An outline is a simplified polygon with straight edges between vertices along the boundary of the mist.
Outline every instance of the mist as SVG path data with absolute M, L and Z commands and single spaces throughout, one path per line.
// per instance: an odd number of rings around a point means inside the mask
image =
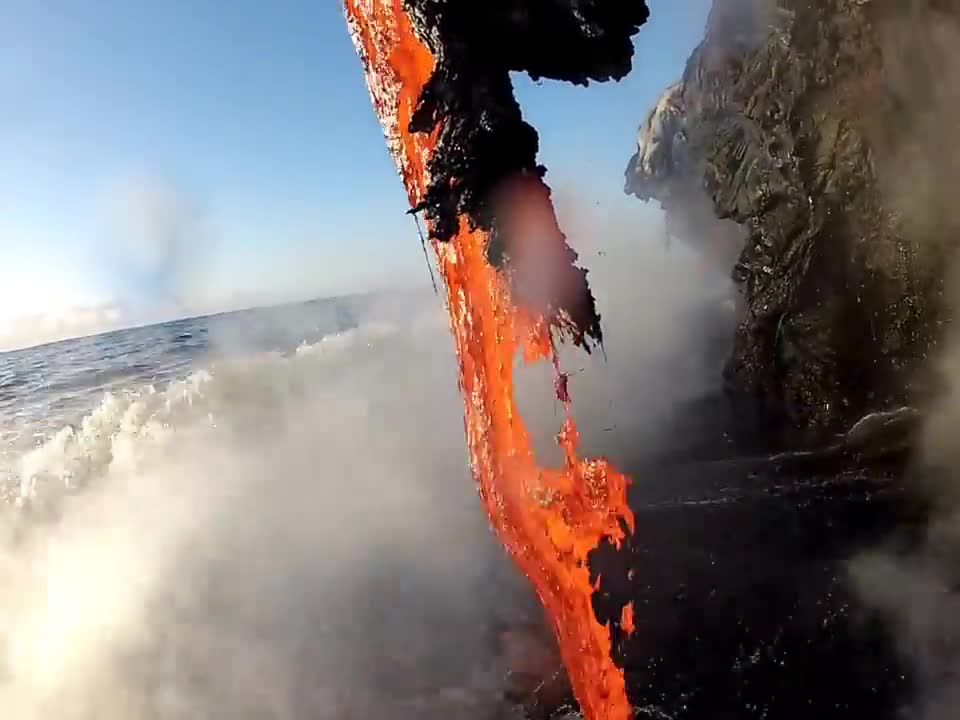
M 953 189 L 960 178 L 960 157 L 955 140 L 955 120 L 960 110 L 955 78 L 960 67 L 960 29 L 949 3 L 914 1 L 887 8 L 878 25 L 885 45 L 884 79 L 904 112 L 898 128 L 867 128 L 872 131 L 887 198 L 897 210 L 916 261 L 941 270 L 930 274 L 944 277 L 942 288 L 943 334 L 936 353 L 918 375 L 916 385 L 936 388 L 922 401 L 926 419 L 913 465 L 906 476 L 908 501 L 921 508 L 923 519 L 899 529 L 883 546 L 868 549 L 850 560 L 850 578 L 866 609 L 885 623 L 910 673 L 916 691 L 905 713 L 907 717 L 937 720 L 954 717 L 960 696 L 960 571 L 960 455 L 957 450 L 956 431 L 960 417 L 960 335 L 951 320 L 960 308 L 960 278 L 954 252 L 957 224 Z M 897 143 L 884 142 L 896 133 Z
M 505 710 L 502 695 L 516 686 L 512 676 L 539 648 L 506 638 L 505 630 L 543 625 L 538 605 L 492 536 L 468 470 L 455 362 L 441 298 L 423 294 L 366 305 L 359 328 L 324 338 L 289 355 L 237 353 L 239 327 L 213 339 L 210 366 L 166 387 L 146 387 L 107 396 L 93 413 L 20 459 L 21 486 L 16 501 L 3 509 L 0 563 L 0 715 L 25 720 L 100 720 L 208 718 L 486 717 Z M 606 357 L 571 350 L 563 356 L 587 453 L 609 453 L 619 462 L 663 443 L 666 419 L 679 402 L 716 388 L 720 375 L 704 341 L 703 325 L 726 307 L 728 284 L 687 246 L 666 247 L 656 223 L 646 226 L 569 205 L 561 208 L 583 255 L 605 321 Z M 521 407 L 543 453 L 550 453 L 559 420 L 549 372 L 542 366 L 520 370 Z
M 960 336 L 953 329 L 948 334 L 934 366 L 943 390 L 939 399 L 929 405 L 914 464 L 907 472 L 905 502 L 918 506 L 924 518 L 901 527 L 886 542 L 855 555 L 849 562 L 849 577 L 866 610 L 881 620 L 893 639 L 916 689 L 905 716 L 933 720 L 953 718 L 960 695 L 960 612 L 960 455 L 956 442 L 956 429 L 960 420 Z M 950 304 L 960 299 L 953 290 Z M 950 284 L 957 289 L 955 272 Z
M 569 388 L 585 454 L 607 456 L 625 470 L 654 455 L 682 447 L 692 438 L 672 436 L 671 423 L 695 401 L 720 393 L 721 377 L 734 327 L 737 295 L 727 268 L 702 248 L 710 243 L 701 236 L 667 232 L 663 214 L 646 205 L 633 212 L 581 204 L 568 191 L 558 202 L 558 216 L 571 244 L 579 253 L 598 304 L 604 336 L 603 346 L 587 354 L 576 348 L 560 347 L 561 370 L 569 374 Z M 517 397 L 525 416 L 536 420 L 531 425 L 537 452 L 543 462 L 558 463 L 561 456 L 553 440 L 563 416 L 556 400 L 550 368 L 542 364 L 518 368 Z
M 459 430 L 458 401 L 450 357 L 409 327 L 403 332 L 373 326 L 305 347 L 291 357 L 267 356 L 226 361 L 160 392 L 104 403 L 80 430 L 27 458 L 31 520 L 10 528 L 4 563 L 3 624 L 8 663 L 0 692 L 0 713 L 19 718 L 341 717 L 394 707 L 397 717 L 430 716 L 408 705 L 429 694 L 440 717 L 444 690 L 483 685 L 483 654 L 492 654 L 491 625 L 502 611 L 515 621 L 524 610 L 522 588 L 492 542 L 474 500 Z M 68 477 L 78 492 L 63 496 L 51 483 Z

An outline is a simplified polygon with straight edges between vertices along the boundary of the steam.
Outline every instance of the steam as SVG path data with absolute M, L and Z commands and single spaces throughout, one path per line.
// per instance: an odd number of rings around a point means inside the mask
M 195 277 L 195 266 L 207 258 L 203 255 L 214 244 L 213 229 L 200 201 L 177 184 L 164 178 L 148 174 L 121 177 L 107 189 L 102 200 L 102 232 L 116 255 L 116 261 L 122 263 L 123 273 L 135 282 L 150 296 L 152 304 L 176 305 L 195 301 L 193 285 L 199 279 Z
M 956 442 L 956 429 L 960 420 L 960 336 L 952 330 L 944 340 L 942 356 L 937 360 L 937 372 L 944 389 L 938 400 L 929 408 L 915 466 L 907 476 L 910 501 L 925 508 L 925 522 L 903 528 L 882 547 L 872 548 L 851 559 L 849 571 L 852 583 L 866 607 L 877 613 L 885 621 L 916 688 L 909 715 L 924 720 L 942 720 L 953 717 L 960 697 L 960 511 L 960 455 Z M 951 286 L 956 287 L 956 272 Z M 960 300 L 954 293 L 952 301 Z
M 569 388 L 585 454 L 609 456 L 619 468 L 629 469 L 659 451 L 681 446 L 688 439 L 668 436 L 670 421 L 690 403 L 717 392 L 735 318 L 735 293 L 726 269 L 701 250 L 696 239 L 681 234 L 675 243 L 666 238 L 662 214 L 638 203 L 637 212 L 615 211 L 578 204 L 568 193 L 558 208 L 561 223 L 581 257 L 602 316 L 605 348 L 588 356 L 573 348 L 561 348 L 561 369 L 570 375 Z M 517 393 L 525 415 L 534 418 L 535 447 L 544 460 L 560 461 L 552 434 L 559 428 L 558 409 L 548 366 L 521 367 Z
M 449 354 L 439 352 L 442 328 L 414 331 L 372 325 L 362 331 L 330 338 L 286 358 L 271 355 L 225 362 L 166 389 L 108 398 L 80 429 L 65 432 L 22 462 L 32 521 L 17 526 L 11 516 L 3 562 L 2 630 L 7 668 L 0 689 L 0 711 L 6 717 L 84 719 L 230 717 L 282 718 L 364 716 L 393 707 L 397 717 L 430 717 L 414 705 L 431 699 L 438 718 L 444 690 L 487 687 L 483 702 L 497 700 L 492 659 L 491 628 L 498 610 L 517 620 L 527 599 L 486 531 L 472 494 L 459 427 L 458 399 Z
M 960 696 L 960 459 L 955 434 L 960 420 L 960 334 L 948 324 L 939 357 L 931 360 L 938 390 L 930 404 L 916 463 L 908 478 L 911 497 L 926 509 L 926 521 L 904 529 L 884 547 L 875 548 L 852 559 L 849 574 L 865 605 L 884 617 L 917 688 L 908 716 L 936 720 L 954 717 Z M 960 35 L 954 3 L 907 2 L 889 10 L 878 25 L 885 46 L 884 78 L 904 110 L 893 153 L 883 143 L 885 128 L 871 128 L 888 200 L 896 206 L 919 267 L 930 268 L 930 275 L 939 277 L 956 247 L 957 221 L 952 187 L 960 176 L 960 157 L 955 144 L 955 121 L 960 111 L 955 81 L 960 65 Z M 955 267 L 944 281 L 943 312 L 949 318 L 960 308 L 960 278 Z
M 20 461 L 16 500 L 0 517 L 0 717 L 22 720 L 256 720 L 489 717 L 504 710 L 500 702 L 511 667 L 496 639 L 500 628 L 539 621 L 536 603 L 490 534 L 468 472 L 451 342 L 440 307 L 430 302 L 415 307 L 371 309 L 360 329 L 304 346 L 292 355 L 235 355 L 243 329 L 215 338 L 218 360 L 169 386 L 132 388 L 109 396 L 75 428 L 67 428 Z M 686 245 L 663 246 L 660 215 L 648 212 L 612 217 L 571 205 L 560 210 L 572 233 L 604 315 L 607 358 L 564 352 L 586 452 L 610 454 L 621 467 L 668 441 L 662 431 L 675 405 L 714 390 L 719 373 L 718 359 L 704 348 L 705 327 L 727 337 L 729 283 Z M 179 191 L 148 177 L 119 188 L 108 204 L 109 230 L 123 259 L 165 299 L 179 299 L 196 240 L 206 234 L 203 213 Z M 522 405 L 541 452 L 549 453 L 558 423 L 548 367 L 524 368 Z
M 925 527 L 906 528 L 884 546 L 871 549 L 853 558 L 850 564 L 850 577 L 864 604 L 885 620 L 916 687 L 909 717 L 937 720 L 953 717 L 960 697 L 960 591 L 960 455 L 956 450 L 955 430 L 960 419 L 960 374 L 960 348 L 953 339 L 946 350 L 941 366 L 949 391 L 931 411 L 925 430 L 919 463 L 910 476 L 912 493 L 929 511 Z
M 67 428 L 19 462 L 18 498 L 0 517 L 0 716 L 27 720 L 174 720 L 200 718 L 484 717 L 505 710 L 500 697 L 511 684 L 508 663 L 538 665 L 516 637 L 503 646 L 501 629 L 540 623 L 539 608 L 489 532 L 467 468 L 455 366 L 443 311 L 434 297 L 368 307 L 359 329 L 327 337 L 292 354 L 235 354 L 237 329 L 214 341 L 217 352 L 207 368 L 165 387 L 137 387 L 111 394 L 76 428 Z M 602 219 L 574 206 L 565 208 L 597 241 L 581 245 L 607 325 L 609 363 L 574 352 L 563 360 L 569 370 L 585 367 L 570 380 L 588 451 L 626 454 L 662 441 L 658 430 L 675 402 L 708 390 L 717 374 L 705 359 L 699 319 L 723 306 L 725 280 L 710 281 L 696 254 L 681 247 L 669 249 L 635 217 Z M 545 367 L 525 369 L 539 390 L 521 399 L 547 449 L 559 424 Z

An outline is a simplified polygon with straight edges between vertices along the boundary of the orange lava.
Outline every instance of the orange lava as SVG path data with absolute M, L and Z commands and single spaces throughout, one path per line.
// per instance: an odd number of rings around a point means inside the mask
M 632 602 L 625 605 L 622 609 L 620 623 L 621 629 L 629 636 L 633 634 L 636 630 L 634 620 L 634 608 Z
M 465 403 L 465 426 L 472 470 L 489 517 L 503 545 L 534 586 L 554 631 L 576 697 L 587 720 L 627 720 L 631 715 L 622 670 L 612 662 L 610 628 L 598 622 L 592 610 L 587 556 L 605 537 L 618 545 L 634 521 L 626 499 L 628 479 L 602 459 L 584 460 L 577 455 L 578 433 L 569 411 L 566 376 L 557 371 L 558 394 L 566 407 L 565 420 L 557 438 L 566 458 L 561 468 L 543 468 L 536 463 L 527 431 L 517 409 L 514 396 L 514 360 L 521 354 L 526 361 L 556 359 L 548 321 L 513 303 L 507 283 L 487 262 L 484 252 L 485 237 L 481 232 L 469 231 L 464 220 L 460 232 L 450 243 L 434 244 L 447 293 L 447 304 L 459 362 L 460 383 Z M 420 203 L 427 183 L 426 161 L 433 149 L 434 137 L 407 132 L 420 90 L 433 70 L 433 57 L 416 36 L 398 0 L 345 0 L 347 21 L 364 66 L 371 95 L 413 207 Z

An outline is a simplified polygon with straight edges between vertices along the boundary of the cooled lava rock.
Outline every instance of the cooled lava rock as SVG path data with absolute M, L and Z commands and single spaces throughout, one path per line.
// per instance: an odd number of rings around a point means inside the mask
M 741 418 L 752 417 L 756 427 L 774 428 L 781 440 L 820 442 L 854 425 L 859 418 L 922 401 L 936 389 L 925 363 L 948 317 L 940 295 L 960 230 L 960 215 L 953 210 L 953 189 L 960 172 L 958 144 L 960 3 L 955 0 L 716 0 L 701 44 L 693 53 L 680 82 L 668 89 L 641 129 L 638 148 L 626 172 L 626 190 L 643 199 L 657 199 L 671 218 L 697 217 L 705 198 L 717 218 L 735 221 L 742 229 L 736 258 L 723 251 L 743 294 L 742 312 L 724 379 Z M 705 222 L 694 233 L 702 242 L 714 242 L 715 231 Z
M 631 70 L 633 51 L 632 37 L 649 16 L 644 0 L 404 0 L 404 7 L 420 40 L 429 48 L 436 62 L 434 72 L 422 90 L 409 127 L 412 132 L 438 133 L 435 148 L 428 162 L 430 182 L 420 207 L 426 218 L 432 239 L 448 241 L 458 232 L 463 217 L 475 229 L 487 231 L 487 258 L 497 269 L 508 269 L 515 301 L 546 317 L 588 350 L 587 338 L 602 342 L 600 319 L 586 282 L 586 271 L 575 266 L 577 254 L 568 246 L 555 218 L 542 166 L 537 163 L 538 134 L 524 119 L 514 95 L 510 72 L 525 72 L 534 78 L 548 78 L 580 84 L 622 78 Z
M 436 61 L 435 71 L 423 90 L 410 129 L 427 133 L 440 126 L 440 135 L 429 166 L 431 180 L 424 206 L 434 238 L 447 241 L 458 231 L 460 215 L 466 215 L 475 226 L 495 231 L 497 214 L 493 196 L 502 182 L 516 175 L 541 177 L 544 171 L 537 163 L 538 137 L 534 128 L 524 121 L 512 87 L 509 72 L 526 72 L 533 78 L 548 78 L 586 85 L 590 81 L 620 79 L 631 70 L 633 51 L 632 38 L 650 14 L 643 0 L 404 0 L 404 7 L 420 40 L 428 46 Z
M 630 464 L 640 481 L 630 491 L 638 529 L 619 549 L 603 545 L 590 558 L 591 577 L 599 584 L 593 602 L 599 622 L 610 623 L 615 659 L 624 670 L 629 697 L 638 718 L 685 720 L 796 720 L 864 717 L 885 720 L 914 716 L 925 700 L 920 669 L 901 654 L 895 629 L 863 597 L 852 577 L 852 562 L 891 541 L 908 548 L 922 535 L 928 511 L 899 478 L 854 472 L 782 475 L 771 458 L 732 458 L 690 462 L 678 446 L 677 461 Z M 549 655 L 533 633 L 511 627 L 509 660 L 519 673 L 509 686 L 529 718 L 567 719 L 562 692 L 543 692 L 542 679 L 554 679 Z M 635 630 L 627 634 L 620 625 L 622 606 L 633 602 Z M 955 666 L 945 662 L 944 673 Z
M 868 717 L 884 720 L 902 717 L 917 699 L 914 674 L 898 653 L 892 635 L 879 616 L 865 606 L 849 579 L 849 562 L 861 552 L 887 540 L 895 529 L 917 521 L 898 486 L 876 478 L 849 476 L 795 476 L 774 481 L 767 464 L 738 460 L 715 464 L 692 463 L 648 468 L 646 484 L 633 489 L 631 503 L 637 513 L 638 530 L 619 551 L 601 547 L 590 564 L 601 585 L 593 602 L 600 622 L 611 622 L 615 656 L 625 670 L 628 692 L 639 717 L 681 720 L 741 720 Z M 628 635 L 618 625 L 623 603 L 633 602 L 636 631 Z

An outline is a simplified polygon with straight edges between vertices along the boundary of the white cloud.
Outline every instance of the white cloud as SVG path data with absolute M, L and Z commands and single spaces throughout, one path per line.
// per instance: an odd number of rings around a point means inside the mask
M 52 311 L 28 313 L 13 318 L 0 327 L 0 351 L 16 349 L 69 338 L 97 334 L 129 325 L 133 320 L 120 306 L 110 303 L 100 305 L 74 306 Z
M 153 178 L 144 176 L 124 179 L 108 190 L 106 201 L 107 222 L 118 245 L 130 258 L 145 266 L 152 267 L 165 263 L 179 252 L 187 233 L 192 231 L 197 222 L 198 212 L 183 195 L 170 185 Z
M 89 334 L 112 328 L 124 322 L 123 313 L 110 296 L 94 284 L 82 249 L 64 240 L 25 227 L 7 216 L 0 229 L 0 351 L 62 339 L 71 336 Z

